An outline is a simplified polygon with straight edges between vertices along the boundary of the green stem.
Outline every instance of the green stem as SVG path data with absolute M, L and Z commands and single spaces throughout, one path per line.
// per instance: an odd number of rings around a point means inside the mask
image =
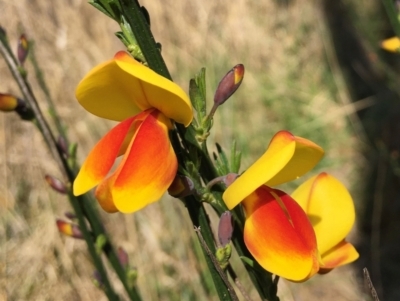
M 396 35 L 396 36 L 400 38 L 400 23 L 399 21 L 397 12 L 394 1 L 392 0 L 382 0 L 384 6 L 387 14 L 389 18 L 389 20 Z
M 69 192 L 69 197 L 70 201 L 75 213 L 78 220 L 78 223 L 88 247 L 88 250 L 93 260 L 94 265 L 99 273 L 101 278 L 102 283 L 104 286 L 104 290 L 109 300 L 119 300 L 119 298 L 114 291 L 108 278 L 107 273 L 104 266 L 102 261 L 94 246 L 94 242 L 91 234 L 88 229 L 85 221 L 83 212 L 78 200 Z
M 50 92 L 48 88 L 42 72 L 36 58 L 35 49 L 35 45 L 33 41 L 29 41 L 29 58 L 32 64 L 34 69 L 35 75 L 38 81 L 38 83 L 44 94 L 49 108 L 49 112 L 57 129 L 59 133 L 65 140 L 67 142 L 67 138 L 65 134 L 65 130 L 61 123 L 61 119 L 58 115 L 54 103 L 51 98 Z
M 25 100 L 32 109 L 35 115 L 35 123 L 38 127 L 51 151 L 54 158 L 57 161 L 69 182 L 73 182 L 75 178 L 75 172 L 71 169 L 62 152 L 57 146 L 55 138 L 40 109 L 29 84 L 19 71 L 17 61 L 12 52 L 4 35 L 0 35 L 0 51 L 5 59 L 12 74 L 20 88 Z M 69 193 L 69 200 L 77 216 L 78 222 L 87 245 L 94 264 L 101 277 L 105 288 L 105 292 L 109 300 L 119 300 L 118 296 L 114 291 L 108 278 L 108 276 L 100 255 L 96 252 L 93 239 L 86 224 L 85 217 L 89 221 L 93 234 L 97 237 L 102 234 L 107 237 L 97 212 L 91 205 L 92 200 L 85 195 L 76 197 Z M 135 288 L 129 287 L 126 280 L 126 276 L 118 260 L 118 258 L 112 246 L 107 238 L 107 243 L 104 249 L 106 256 L 122 282 L 128 294 L 133 301 L 142 301 Z
M 138 1 L 134 0 L 119 0 L 122 10 L 122 14 L 127 20 L 130 25 L 135 38 L 150 68 L 159 74 L 167 78 L 172 80 L 171 76 L 158 48 L 154 38 L 151 32 L 150 27 L 145 18 L 142 11 Z
M 139 3 L 135 0 L 119 0 L 122 8 L 122 13 L 126 18 L 132 29 L 133 34 L 144 56 L 149 67 L 164 77 L 171 79 L 171 77 L 166 66 L 145 18 L 142 13 Z M 184 199 L 194 226 L 200 226 L 205 240 L 212 252 L 215 252 L 214 242 L 210 224 L 203 206 L 200 202 L 193 197 L 188 197 Z M 277 300 L 276 296 L 270 296 L 268 289 L 272 286 L 272 278 L 270 273 L 256 271 L 245 265 L 252 281 L 260 295 L 263 299 Z M 206 146 L 200 147 L 196 145 L 202 158 L 200 168 L 203 179 L 207 182 L 215 178 L 217 174 L 209 156 Z M 229 295 L 227 288 L 213 267 L 212 262 L 207 261 L 212 276 L 221 300 Z M 242 255 L 254 259 L 248 251 L 243 240 L 243 227 L 235 231 L 235 238 L 233 241 L 237 250 Z M 176 124 L 177 132 L 173 132 L 172 135 L 178 135 L 183 139 L 172 139 L 172 141 L 181 141 L 185 148 L 187 143 L 183 137 L 185 137 L 186 129 L 181 124 Z M 181 153 L 180 144 L 172 143 L 177 154 Z M 184 166 L 184 161 L 182 161 L 182 156 L 178 156 L 179 163 Z M 221 207 L 226 208 L 225 203 Z M 239 224 L 243 225 L 243 221 Z

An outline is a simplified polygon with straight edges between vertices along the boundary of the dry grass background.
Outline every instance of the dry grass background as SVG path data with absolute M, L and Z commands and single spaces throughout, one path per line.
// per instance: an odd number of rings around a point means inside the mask
M 326 149 L 327 155 L 317 171 L 324 169 L 350 184 L 356 182 L 356 167 L 360 162 L 357 150 L 361 133 L 357 129 L 357 120 L 351 117 L 356 107 L 350 104 L 332 51 L 326 27 L 319 5 L 315 1 L 299 0 L 287 6 L 271 1 L 238 0 L 234 3 L 226 1 L 140 1 L 150 12 L 153 32 L 157 41 L 163 44 L 163 55 L 176 82 L 187 90 L 188 80 L 203 66 L 207 68 L 208 89 L 210 98 L 221 76 L 236 63 L 243 63 L 246 68 L 245 80 L 237 94 L 218 111 L 212 138 L 228 149 L 234 137 L 244 152 L 243 167 L 247 166 L 263 152 L 271 136 L 276 130 L 284 128 L 314 140 Z M 55 226 L 55 219 L 69 210 L 67 199 L 49 190 L 43 179 L 45 174 L 60 175 L 39 134 L 31 124 L 22 122 L 13 114 L 0 114 L 0 239 L 0 298 L 11 300 L 107 300 L 102 292 L 91 283 L 93 269 L 83 242 L 59 236 Z M 79 106 L 74 97 L 75 86 L 89 69 L 112 56 L 123 47 L 113 34 L 119 27 L 84 1 L 0 0 L 0 25 L 6 29 L 13 46 L 22 30 L 35 41 L 37 54 L 61 118 L 67 127 L 70 139 L 79 143 L 79 159 L 83 159 L 91 147 L 113 124 L 90 115 Z M 130 255 L 131 262 L 139 271 L 138 285 L 144 300 L 216 300 L 215 292 L 204 289 L 204 263 L 196 259 L 196 240 L 184 208 L 178 201 L 166 197 L 161 201 L 133 215 L 104 215 L 104 222 L 117 246 L 123 246 Z M 318 276 L 303 284 L 282 283 L 282 300 L 364 300 L 354 275 L 362 273 L 349 267 L 338 269 L 323 277 Z M 4 61 L 0 59 L 0 91 L 20 95 L 7 70 Z M 28 71 L 39 100 L 43 97 L 36 84 L 31 67 L 27 64 Z M 42 109 L 46 111 L 45 103 L 41 101 Z

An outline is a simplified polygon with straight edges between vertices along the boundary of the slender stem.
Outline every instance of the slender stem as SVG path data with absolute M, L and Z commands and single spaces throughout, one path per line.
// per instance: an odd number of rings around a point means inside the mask
M 131 27 L 136 40 L 144 56 L 149 67 L 164 77 L 171 79 L 171 77 L 166 66 L 145 18 L 142 13 L 139 3 L 135 0 L 119 0 L 123 13 Z M 205 240 L 209 248 L 214 248 L 212 238 L 207 239 L 205 233 L 209 232 L 212 237 L 212 232 L 203 206 L 193 197 L 188 197 L 184 199 L 194 226 L 201 226 Z M 257 271 L 246 265 L 245 266 L 253 283 L 261 297 L 265 299 L 280 300 L 275 296 L 270 296 L 269 288 L 273 285 L 271 274 L 266 271 Z M 201 146 L 197 146 L 201 160 L 200 172 L 202 177 L 206 183 L 211 180 L 217 177 L 217 173 L 210 159 L 206 143 Z M 243 222 L 239 221 L 241 229 L 235 231 L 236 238 L 233 241 L 238 252 L 241 256 L 245 256 L 254 259 L 245 246 L 243 239 Z M 176 124 L 177 131 L 173 131 L 172 135 L 179 135 L 181 138 L 172 139 L 172 141 L 180 141 L 185 149 L 188 150 L 187 143 L 185 136 L 191 132 L 186 130 L 183 125 Z M 214 274 L 208 261 L 210 271 L 220 297 L 224 295 L 221 290 L 228 292 L 226 287 L 218 274 Z M 176 153 L 182 153 L 181 145 L 172 143 Z M 179 155 L 179 163 L 184 167 L 184 157 Z M 226 205 L 220 200 L 222 207 L 226 209 Z M 236 214 L 239 220 L 241 216 Z M 195 138 L 191 139 L 195 141 Z
M 93 260 L 95 266 L 101 277 L 102 282 L 105 288 L 105 292 L 109 300 L 119 300 L 119 297 L 115 293 L 108 278 L 108 276 L 102 261 L 94 246 L 94 242 L 85 222 L 82 209 L 76 201 L 75 197 L 69 192 L 69 197 L 71 201 L 71 204 L 77 217 L 79 226 L 81 230 L 85 240 L 87 242 L 88 250 Z
M 371 295 L 374 301 L 379 301 L 379 299 L 378 295 L 370 278 L 370 276 L 367 268 L 365 268 L 363 269 L 364 279 L 365 283 L 370 292 Z
M 158 48 L 154 38 L 151 32 L 150 27 L 145 18 L 143 14 L 140 6 L 137 0 L 119 0 L 122 10 L 122 14 L 127 20 L 131 27 L 138 45 L 142 52 L 150 68 L 159 74 L 167 78 L 172 80 L 171 76 Z
M 126 18 L 131 27 L 136 40 L 142 52 L 146 59 L 148 66 L 155 71 L 166 78 L 171 79 L 171 77 L 159 50 L 156 45 L 155 41 L 146 20 L 143 15 L 140 7 L 137 1 L 133 0 L 120 0 L 123 14 Z M 211 228 L 206 214 L 202 204 L 192 196 L 184 198 L 184 201 L 187 207 L 194 226 L 200 226 L 203 232 L 204 238 L 209 248 L 214 248 Z M 218 273 L 215 273 L 212 262 L 206 257 L 207 263 L 209 267 L 215 286 L 216 285 L 217 291 L 221 300 L 231 300 L 229 291 Z M 185 131 L 183 126 L 177 124 L 178 132 L 174 131 L 171 135 L 176 135 Z M 174 145 L 176 154 L 181 152 L 181 145 Z M 181 139 L 177 138 L 171 140 L 180 141 L 185 145 L 184 137 L 182 134 Z M 184 165 L 184 161 L 179 163 Z
M 35 115 L 35 119 L 36 123 L 61 170 L 67 178 L 70 183 L 75 179 L 75 173 L 69 166 L 61 151 L 58 147 L 55 139 L 40 109 L 29 84 L 19 71 L 16 59 L 13 55 L 4 36 L 0 35 L 0 51 L 6 61 L 13 76 L 17 82 L 27 103 L 32 109 Z M 111 300 L 119 300 L 118 295 L 114 292 L 109 280 L 107 273 L 100 256 L 96 251 L 94 247 L 94 242 L 86 224 L 85 218 L 89 221 L 93 234 L 97 237 L 102 234 L 107 237 L 97 213 L 91 204 L 92 200 L 86 195 L 76 197 L 69 192 L 69 199 L 78 219 L 78 223 L 81 229 L 88 247 L 89 252 L 93 260 L 94 264 L 100 275 L 104 284 L 107 297 Z M 129 286 L 126 280 L 126 276 L 118 260 L 118 258 L 108 239 L 105 247 L 104 252 L 125 288 L 131 300 L 140 301 L 141 299 L 136 289 Z
M 38 126 L 53 156 L 60 168 L 64 175 L 68 177 L 66 170 L 68 166 L 67 162 L 63 160 L 63 156 L 60 152 L 56 145 L 56 141 L 48 125 L 47 124 L 35 98 L 34 99 L 33 93 L 30 86 L 26 81 L 19 71 L 17 63 L 9 49 L 10 48 L 5 46 L 6 42 L 2 36 L 0 46 L 0 51 L 4 58 L 13 76 L 21 90 L 25 100 L 28 104 L 34 113 Z
M 400 23 L 398 19 L 397 11 L 395 6 L 395 2 L 392 0 L 382 0 L 384 6 L 390 22 L 394 31 L 396 35 L 396 36 L 400 38 Z
M 195 226 L 194 229 L 198 236 L 201 243 L 201 244 L 206 251 L 207 254 L 210 258 L 216 270 L 227 287 L 231 297 L 233 301 L 239 301 L 239 300 L 225 273 L 221 268 L 217 260 L 212 252 L 211 252 L 202 235 L 200 227 Z
M 33 66 L 34 70 L 38 83 L 44 94 L 46 100 L 49 107 L 49 111 L 54 123 L 56 126 L 57 130 L 62 137 L 67 141 L 67 138 L 65 134 L 65 130 L 58 115 L 50 94 L 48 87 L 44 78 L 43 73 L 40 67 L 36 58 L 35 47 L 35 43 L 29 40 L 29 52 L 30 50 L 29 58 Z
M 235 272 L 230 264 L 229 264 L 227 268 L 227 270 L 229 274 L 234 281 L 237 287 L 246 301 L 252 301 L 251 297 L 250 297 L 241 283 Z

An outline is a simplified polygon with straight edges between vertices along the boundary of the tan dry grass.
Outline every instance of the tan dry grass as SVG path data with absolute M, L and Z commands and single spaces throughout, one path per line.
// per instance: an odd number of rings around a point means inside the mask
M 325 61 L 326 32 L 318 7 L 313 1 L 300 0 L 288 7 L 279 7 L 272 1 L 257 2 L 245 0 L 236 1 L 234 5 L 227 1 L 142 1 L 151 14 L 152 28 L 157 40 L 163 44 L 163 54 L 175 80 L 186 89 L 188 80 L 203 66 L 207 67 L 210 97 L 220 77 L 235 64 L 241 62 L 247 67 L 245 81 L 235 97 L 217 112 L 213 138 L 227 148 L 233 136 L 245 151 L 244 166 L 248 166 L 264 149 L 274 131 L 283 127 L 309 137 L 314 137 L 328 149 L 328 170 L 345 180 L 352 178 L 355 140 L 347 126 L 341 103 L 335 102 L 337 95 Z M 22 123 L 13 114 L 0 114 L 0 201 L 2 208 L 0 231 L 2 241 L 0 275 L 1 288 L 7 291 L 10 300 L 106 300 L 105 295 L 91 284 L 92 268 L 83 243 L 59 236 L 55 229 L 54 219 L 61 216 L 69 207 L 66 199 L 50 191 L 42 180 L 45 173 L 60 175 L 51 161 L 40 136 L 31 124 Z M 109 58 L 122 46 L 112 34 L 118 27 L 84 1 L 0 0 L 1 25 L 7 29 L 11 42 L 15 45 L 21 24 L 30 38 L 35 39 L 37 53 L 61 117 L 68 126 L 69 138 L 79 143 L 79 155 L 81 159 L 100 136 L 110 127 L 110 123 L 89 115 L 75 102 L 73 93 L 75 86 L 87 71 L 96 64 Z M 134 215 L 119 215 L 105 216 L 104 220 L 116 244 L 124 247 L 131 256 L 131 261 L 139 270 L 138 284 L 145 300 L 208 300 L 212 297 L 202 288 L 199 273 L 205 267 L 197 261 L 192 247 L 194 235 L 184 209 L 179 202 L 166 199 Z M 286 285 L 281 300 L 320 300 L 323 294 L 323 300 L 357 300 L 358 291 L 352 275 L 340 269 L 331 275 L 316 278 L 306 284 Z M 4 63 L 0 60 L 0 90 L 20 94 L 10 78 Z M 327 112 L 338 112 L 334 118 L 325 118 Z M 37 92 L 38 99 L 44 96 Z

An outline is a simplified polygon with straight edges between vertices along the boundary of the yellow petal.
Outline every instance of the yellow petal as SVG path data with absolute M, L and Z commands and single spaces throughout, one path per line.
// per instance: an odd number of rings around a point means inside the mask
M 386 39 L 381 42 L 381 48 L 390 52 L 398 53 L 400 50 L 400 39 L 397 37 L 391 37 L 393 38 Z
M 146 99 L 148 107 L 146 108 L 152 107 L 156 108 L 169 118 L 187 126 L 191 123 L 193 116 L 191 102 L 186 94 L 178 85 L 153 71 L 149 68 L 141 64 L 132 58 L 125 52 L 120 51 L 115 56 L 115 60 L 119 67 L 131 77 L 129 84 L 130 89 L 138 90 L 139 88 L 142 94 L 140 98 Z M 144 102 L 140 104 L 144 106 Z
M 228 187 L 223 195 L 223 199 L 230 210 L 259 187 L 264 184 L 271 186 L 278 185 L 295 179 L 301 176 L 313 168 L 323 156 L 323 149 L 309 140 L 299 137 L 297 137 L 286 131 L 279 131 L 272 139 L 267 150 L 260 159 L 259 159 L 251 166 L 232 184 Z
M 342 241 L 349 233 L 355 221 L 355 211 L 353 201 L 349 193 L 342 183 L 332 176 L 325 173 L 320 174 L 311 178 L 297 188 L 291 195 L 299 204 L 307 214 L 314 228 L 317 238 L 318 248 L 321 254 L 330 250 Z
M 82 80 L 78 85 L 76 92 L 76 97 L 80 104 L 88 111 L 93 114 L 106 119 L 121 121 L 135 115 L 144 110 L 150 108 L 142 93 L 139 83 L 131 78 L 133 77 L 122 70 L 113 59 L 99 65 L 90 71 Z

